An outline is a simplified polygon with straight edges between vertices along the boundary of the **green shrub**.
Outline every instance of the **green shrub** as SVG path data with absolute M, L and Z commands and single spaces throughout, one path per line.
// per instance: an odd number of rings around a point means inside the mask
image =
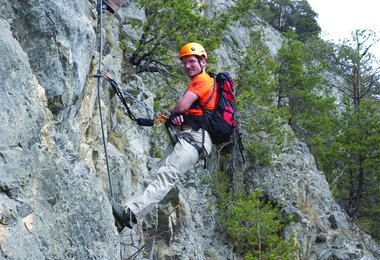
M 291 259 L 294 253 L 299 248 L 295 245 L 293 240 L 287 241 L 281 238 L 280 234 L 289 219 L 284 219 L 278 207 L 271 204 L 271 203 L 260 200 L 261 191 L 257 190 L 249 193 L 241 191 L 230 192 L 229 183 L 223 173 L 219 173 L 214 183 L 217 199 L 217 206 L 219 210 L 219 218 L 218 220 L 220 231 L 226 234 L 227 238 L 232 242 L 237 253 L 247 259 Z

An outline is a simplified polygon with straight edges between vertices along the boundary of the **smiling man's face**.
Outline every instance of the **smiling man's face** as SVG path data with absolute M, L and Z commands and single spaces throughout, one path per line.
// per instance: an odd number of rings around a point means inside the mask
M 202 68 L 204 67 L 206 63 L 205 58 L 201 58 L 200 61 L 199 61 L 197 56 L 191 55 L 190 55 L 182 58 L 181 61 L 186 75 L 190 78 L 192 78 L 202 72 Z

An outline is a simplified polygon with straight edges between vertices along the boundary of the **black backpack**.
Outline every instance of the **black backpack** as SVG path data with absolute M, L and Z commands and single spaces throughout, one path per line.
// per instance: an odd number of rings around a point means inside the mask
M 207 130 L 211 137 L 213 144 L 219 144 L 229 142 L 236 128 L 236 124 L 235 117 L 236 108 L 234 92 L 234 80 L 228 72 L 222 72 L 217 74 L 210 74 L 214 79 L 214 86 L 213 91 L 211 95 L 204 104 L 200 105 L 201 108 L 204 114 L 203 121 L 203 126 L 205 130 Z M 213 97 L 216 93 L 216 90 L 218 95 L 216 108 L 213 110 L 208 110 L 204 109 L 207 104 L 211 101 Z

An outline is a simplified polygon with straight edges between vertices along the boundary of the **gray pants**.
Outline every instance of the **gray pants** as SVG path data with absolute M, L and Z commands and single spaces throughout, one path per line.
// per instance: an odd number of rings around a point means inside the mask
M 178 133 L 178 142 L 173 146 L 171 143 L 167 148 L 163 157 L 155 167 L 150 171 L 148 176 L 144 180 L 144 184 L 129 200 L 126 205 L 133 213 L 139 217 L 144 217 L 153 207 L 159 203 L 192 166 L 200 159 L 197 149 L 186 141 L 181 136 L 191 135 L 197 143 L 198 145 L 202 147 L 202 129 L 195 131 L 191 129 L 187 129 Z M 210 154 L 212 146 L 212 142 L 207 130 L 205 133 L 204 146 L 208 154 Z

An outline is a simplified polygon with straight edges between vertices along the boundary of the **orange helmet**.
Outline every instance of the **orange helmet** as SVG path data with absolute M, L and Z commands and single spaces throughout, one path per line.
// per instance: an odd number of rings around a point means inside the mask
M 185 56 L 191 55 L 202 56 L 206 58 L 207 60 L 207 54 L 203 46 L 197 43 L 191 42 L 193 43 L 188 43 L 183 46 L 180 51 L 179 55 L 180 59 Z

